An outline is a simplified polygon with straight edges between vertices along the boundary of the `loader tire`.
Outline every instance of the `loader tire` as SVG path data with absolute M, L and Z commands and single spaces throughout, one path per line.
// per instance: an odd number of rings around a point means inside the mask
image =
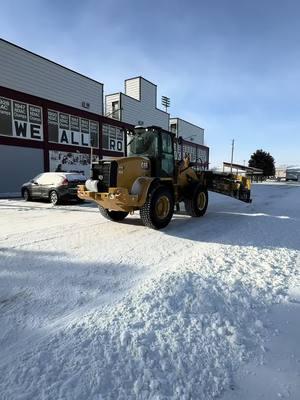
M 200 217 L 204 215 L 207 209 L 208 203 L 208 194 L 207 189 L 203 188 L 203 186 L 199 185 L 197 186 L 196 186 L 192 194 L 189 198 L 184 199 L 185 207 L 186 211 L 190 216 L 195 217 Z
M 119 222 L 123 220 L 127 217 L 128 213 L 129 212 L 119 211 L 115 211 L 106 209 L 100 205 L 98 205 L 99 210 L 102 216 L 111 221 Z
M 174 198 L 172 193 L 170 189 L 164 186 L 159 186 L 152 188 L 149 192 L 145 204 L 141 207 L 140 212 L 140 216 L 142 221 L 145 226 L 156 230 L 161 229 L 167 226 L 171 220 L 173 215 L 174 209 Z

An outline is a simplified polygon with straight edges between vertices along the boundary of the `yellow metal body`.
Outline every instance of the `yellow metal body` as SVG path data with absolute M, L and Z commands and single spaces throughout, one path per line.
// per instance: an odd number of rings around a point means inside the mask
M 102 193 L 98 193 L 84 190 L 86 186 L 82 185 L 78 187 L 78 197 L 82 199 L 94 201 L 99 204 L 106 209 L 118 211 L 122 211 L 129 212 L 133 211 L 141 206 L 144 202 L 140 195 L 133 195 L 129 193 L 128 189 L 120 187 L 114 188 L 110 188 L 108 192 Z
M 108 192 L 93 192 L 86 190 L 84 185 L 78 186 L 78 197 L 82 199 L 94 201 L 106 209 L 120 211 L 131 212 L 138 209 L 143 206 L 146 201 L 149 188 L 151 184 L 156 178 L 151 176 L 151 165 L 150 160 L 146 157 L 126 157 L 115 159 L 118 165 L 117 179 L 117 183 L 116 187 L 108 189 Z M 187 167 L 183 163 L 182 167 L 178 167 L 176 172 L 177 178 L 158 178 L 162 183 L 169 184 L 173 189 L 176 203 L 180 193 L 180 188 L 187 186 L 190 180 L 199 180 L 193 168 Z
M 240 196 L 240 189 L 242 188 L 250 191 L 251 184 L 250 179 L 244 176 L 228 174 L 213 174 L 208 171 L 204 172 L 197 172 L 189 166 L 189 159 L 184 159 L 181 164 L 176 167 L 175 178 L 161 178 L 151 177 L 151 161 L 146 157 L 125 157 L 113 160 L 118 164 L 116 187 L 109 188 L 107 192 L 95 192 L 87 191 L 84 185 L 78 186 L 78 197 L 82 199 L 92 200 L 101 205 L 103 208 L 116 211 L 132 212 L 139 209 L 145 204 L 150 186 L 154 180 L 158 180 L 172 188 L 175 203 L 181 201 L 186 194 L 189 186 L 193 183 L 201 183 L 204 188 L 230 196 L 242 200 Z M 199 207 L 203 203 L 203 199 L 199 197 Z M 162 202 L 161 209 L 166 209 Z
M 136 179 L 143 176 L 147 177 L 151 177 L 151 165 L 150 160 L 146 157 L 123 157 L 115 160 L 118 164 L 117 187 L 131 189 Z
M 120 211 L 131 212 L 140 208 L 145 203 L 149 187 L 155 178 L 151 177 L 151 164 L 149 159 L 145 157 L 125 157 L 123 158 L 115 159 L 118 165 L 117 179 L 117 183 L 116 187 L 108 189 L 108 192 L 95 192 L 87 191 L 84 185 L 78 186 L 78 197 L 82 199 L 91 200 L 99 204 L 106 209 Z

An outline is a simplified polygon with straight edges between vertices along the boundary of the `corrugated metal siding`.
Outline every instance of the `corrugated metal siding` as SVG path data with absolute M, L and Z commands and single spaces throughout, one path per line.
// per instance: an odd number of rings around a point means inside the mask
M 141 96 L 142 100 L 146 107 L 156 107 L 156 100 L 157 102 L 156 95 L 156 86 L 153 84 L 141 78 Z
M 107 114 L 112 112 L 112 102 L 120 100 L 118 98 L 119 94 L 121 98 L 120 104 L 122 109 L 121 116 L 121 121 L 134 125 L 140 125 L 147 126 L 156 125 L 168 130 L 169 128 L 169 114 L 161 110 L 156 108 L 156 85 L 140 77 L 130 79 L 125 81 L 125 95 L 122 93 L 114 94 L 106 96 L 106 112 Z M 141 94 L 141 100 L 140 97 L 140 92 Z
M 142 120 L 143 124 L 141 125 L 146 126 L 156 125 L 168 130 L 169 126 L 169 114 L 166 113 L 153 107 L 149 107 L 149 104 L 145 107 L 144 103 L 131 98 L 124 95 L 122 95 L 122 99 L 121 101 L 123 110 L 122 111 L 122 121 L 135 125 L 140 125 Z
M 138 76 L 137 78 L 131 79 L 125 81 L 125 94 L 138 100 L 140 100 L 140 79 Z
M 118 101 L 119 103 L 119 108 L 120 106 L 120 93 L 116 93 L 116 94 L 107 95 L 105 99 L 105 115 L 110 117 L 111 119 L 112 115 L 112 104 L 113 102 Z
M 50 100 L 77 108 L 82 109 L 87 109 L 82 107 L 82 101 L 90 103 L 90 108 L 87 110 L 101 115 L 103 111 L 103 85 L 65 68 L 49 61 L 0 39 L 0 85 L 9 88 Z
M 0 193 L 13 193 L 20 194 L 21 185 L 33 178 L 38 174 L 44 172 L 43 149 L 24 148 L 15 146 L 0 145 L 0 170 L 4 172 L 0 174 Z
M 202 145 L 204 144 L 204 129 L 196 126 L 185 121 L 179 118 L 178 119 L 174 118 L 176 119 L 170 119 L 170 124 L 172 120 L 174 124 L 177 119 L 177 124 L 178 136 L 182 136 L 185 140 L 185 138 L 190 138 L 186 140 L 189 140 Z

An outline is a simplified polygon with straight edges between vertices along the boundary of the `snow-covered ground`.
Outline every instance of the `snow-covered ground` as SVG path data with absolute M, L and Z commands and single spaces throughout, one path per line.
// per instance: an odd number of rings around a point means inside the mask
M 129 216 L 124 223 L 118 224 L 104 220 L 93 204 L 54 207 L 50 204 L 17 200 L 0 200 L 0 400 L 41 399 L 98 399 L 224 399 L 300 399 L 300 299 L 299 278 L 300 256 L 300 184 L 283 184 L 253 185 L 253 203 L 248 205 L 220 195 L 211 194 L 207 216 L 194 220 L 182 212 L 175 215 L 170 225 L 163 231 L 154 231 L 143 227 L 137 215 Z

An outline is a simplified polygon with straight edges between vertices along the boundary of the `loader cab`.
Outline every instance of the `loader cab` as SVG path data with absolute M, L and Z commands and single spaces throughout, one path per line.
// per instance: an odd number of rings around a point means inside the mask
M 128 156 L 139 156 L 148 157 L 151 162 L 151 175 L 157 177 L 174 177 L 175 166 L 174 155 L 174 139 L 175 135 L 173 133 L 166 131 L 159 127 L 152 126 L 147 128 L 142 127 L 138 127 L 128 133 L 127 142 L 127 152 Z

